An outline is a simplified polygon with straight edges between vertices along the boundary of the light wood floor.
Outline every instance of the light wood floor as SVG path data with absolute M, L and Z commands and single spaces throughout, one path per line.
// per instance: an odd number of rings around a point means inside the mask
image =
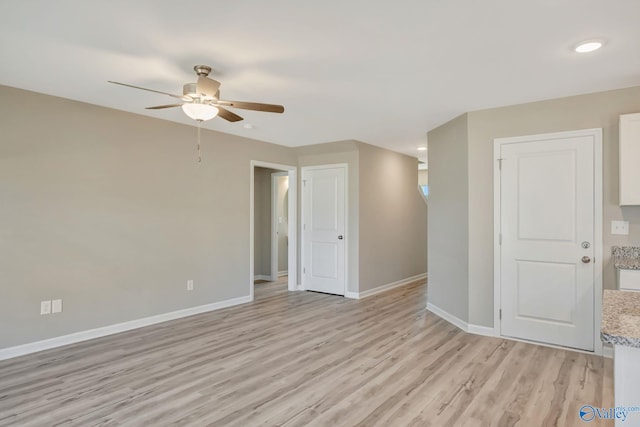
M 467 334 L 425 310 L 426 284 L 420 282 L 359 301 L 310 292 L 287 293 L 285 283 L 257 284 L 253 303 L 187 318 L 53 350 L 0 362 L 0 425 L 38 426 L 51 425 L 108 425 L 161 426 L 166 425 L 265 426 L 585 426 L 578 416 L 578 408 L 586 403 L 598 407 L 612 407 L 612 362 L 596 356 Z

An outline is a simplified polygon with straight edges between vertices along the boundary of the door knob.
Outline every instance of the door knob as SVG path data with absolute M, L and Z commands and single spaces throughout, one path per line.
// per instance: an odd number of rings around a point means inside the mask
M 581 260 L 582 260 L 583 263 L 589 263 L 591 260 L 589 256 L 583 256 Z
M 339 240 L 343 240 L 343 235 L 339 235 L 338 238 Z

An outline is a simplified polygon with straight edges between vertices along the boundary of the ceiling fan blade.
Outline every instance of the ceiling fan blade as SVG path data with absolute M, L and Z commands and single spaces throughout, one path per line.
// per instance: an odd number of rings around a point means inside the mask
M 171 94 L 169 93 L 145 88 L 132 85 L 113 81 L 107 81 L 110 83 L 119 85 L 133 88 L 152 92 L 166 95 L 185 101 L 190 101 L 191 99 L 192 98 L 186 96 L 180 95 Z
M 216 109 L 217 107 L 219 111 L 218 116 L 230 122 L 235 122 L 243 120 L 244 119 L 240 116 L 226 109 L 216 105 Z
M 210 97 L 216 97 L 218 90 L 220 86 L 220 82 L 204 76 L 199 76 L 197 82 L 197 94 L 199 95 L 203 94 Z
M 285 108 L 281 105 L 267 104 L 250 102 L 230 101 L 218 100 L 216 103 L 219 105 L 229 107 L 251 110 L 267 112 L 278 113 L 283 113 Z
M 146 109 L 162 109 L 178 107 L 182 106 L 184 104 L 170 104 L 168 105 L 162 105 L 158 106 L 146 107 Z

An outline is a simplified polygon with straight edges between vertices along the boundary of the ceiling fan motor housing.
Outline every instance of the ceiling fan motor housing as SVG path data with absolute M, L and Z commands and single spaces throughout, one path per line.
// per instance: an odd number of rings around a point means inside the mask
M 198 94 L 197 87 L 197 83 L 188 83 L 183 85 L 183 95 L 191 98 L 194 100 L 200 99 L 205 100 L 203 99 L 210 100 L 215 100 L 219 99 L 220 90 L 217 90 L 215 96 L 205 96 Z
M 197 96 L 197 84 L 195 83 L 188 83 L 183 85 L 183 94 L 184 96 L 188 96 L 192 98 L 196 98 Z

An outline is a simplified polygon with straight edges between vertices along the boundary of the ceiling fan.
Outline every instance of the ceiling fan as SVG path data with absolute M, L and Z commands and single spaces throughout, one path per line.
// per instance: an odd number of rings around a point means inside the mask
M 178 99 L 183 102 L 173 104 L 145 107 L 151 110 L 181 107 L 187 116 L 199 122 L 210 120 L 217 116 L 231 122 L 243 121 L 242 117 L 225 108 L 226 107 L 277 113 L 284 113 L 284 107 L 280 105 L 258 103 L 252 102 L 226 101 L 220 99 L 220 82 L 208 77 L 213 68 L 205 65 L 195 65 L 194 70 L 198 76 L 197 83 L 188 83 L 183 86 L 183 95 L 178 95 L 109 80 L 109 83 L 162 94 Z

